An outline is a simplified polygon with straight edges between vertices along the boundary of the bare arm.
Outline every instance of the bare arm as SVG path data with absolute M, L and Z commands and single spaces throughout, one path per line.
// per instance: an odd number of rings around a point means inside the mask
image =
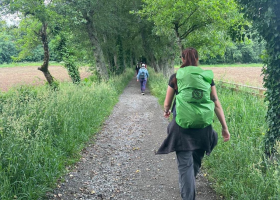
M 217 95 L 216 87 L 214 86 L 212 86 L 211 89 L 211 99 L 215 104 L 215 113 L 219 120 L 222 126 L 222 134 L 224 138 L 224 141 L 228 141 L 230 138 L 230 133 L 229 133 L 225 118 L 224 114 L 223 109 Z
M 167 119 L 169 117 L 171 112 L 170 113 L 170 109 L 172 102 L 173 99 L 175 94 L 175 90 L 172 87 L 168 86 L 166 94 L 166 97 L 164 103 L 164 115 Z

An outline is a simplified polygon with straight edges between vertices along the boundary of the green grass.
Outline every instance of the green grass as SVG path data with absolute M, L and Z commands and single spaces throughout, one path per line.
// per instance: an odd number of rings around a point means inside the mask
M 248 64 L 222 64 L 206 65 L 199 65 L 199 67 L 263 67 L 264 64 L 260 63 L 252 63 Z M 175 65 L 174 68 L 180 68 L 180 65 Z
M 80 151 L 85 145 L 100 129 L 104 121 L 110 114 L 114 106 L 118 101 L 118 97 L 134 74 L 134 70 L 130 69 L 122 75 L 112 78 L 108 82 L 96 83 L 92 82 L 88 79 L 79 85 L 68 83 L 60 84 L 58 91 L 52 91 L 49 86 L 29 87 L 25 86 L 10 90 L 6 93 L 0 93 L 0 181 L 1 185 L 0 190 L 0 200 L 23 199 L 41 199 L 55 184 L 60 176 L 66 172 L 65 166 L 72 164 L 78 160 Z
M 4 68 L 19 67 L 34 66 L 38 66 L 38 67 L 42 65 L 43 64 L 43 60 L 42 62 L 24 62 L 14 63 L 4 64 L 0 64 L 0 68 Z M 49 64 L 49 65 L 62 66 L 62 64 L 57 62 L 52 62 L 52 60 Z
M 248 199 L 268 199 L 275 195 L 275 187 L 268 187 L 267 182 L 275 182 L 275 179 L 271 175 L 271 168 L 265 165 L 263 160 L 264 156 L 264 152 L 263 139 L 267 128 L 265 123 L 266 105 L 262 99 L 247 93 L 236 92 L 225 88 L 221 88 L 217 84 L 218 95 L 223 107 L 231 136 L 231 140 L 225 144 L 221 139 L 218 145 L 214 150 L 210 157 L 206 157 L 204 164 L 210 174 L 208 178 L 215 182 L 215 189 L 227 199 L 238 199 L 243 200 Z M 216 118 L 213 125 L 214 129 L 221 133 L 221 126 Z M 264 175 L 262 172 L 265 166 L 268 169 Z
M 280 199 L 280 182 L 279 178 L 280 166 L 280 143 L 276 146 L 278 153 L 275 157 L 279 159 L 270 160 L 264 154 L 264 145 L 263 141 L 267 128 L 265 117 L 267 109 L 266 103 L 264 103 L 263 99 L 245 92 L 241 92 L 233 91 L 229 89 L 220 87 L 220 85 L 216 84 L 218 95 L 224 110 L 231 137 L 229 142 L 223 143 L 221 135 L 221 127 L 216 117 L 213 126 L 219 135 L 219 142 L 209 157 L 207 156 L 203 161 L 203 167 L 206 172 L 208 178 L 213 183 L 212 187 L 216 190 L 218 194 L 228 200 L 257 200 Z M 152 93 L 157 96 L 161 105 L 162 105 L 165 97 L 167 84 L 168 79 L 150 70 L 149 86 Z

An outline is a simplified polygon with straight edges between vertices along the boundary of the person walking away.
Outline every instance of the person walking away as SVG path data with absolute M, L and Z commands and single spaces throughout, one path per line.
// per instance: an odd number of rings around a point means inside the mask
M 146 69 L 147 69 L 147 64 L 146 63 L 141 64 L 143 65 L 144 64 Z
M 143 96 L 145 93 L 145 92 L 147 80 L 149 76 L 148 70 L 145 68 L 145 64 L 142 64 L 141 68 L 140 68 L 138 73 L 137 76 L 137 81 L 140 81 L 141 93 Z
M 199 171 L 204 154 L 209 155 L 217 143 L 218 137 L 216 131 L 213 130 L 212 125 L 214 113 L 217 115 L 218 119 L 222 126 L 222 135 L 225 142 L 229 140 L 230 136 L 222 107 L 217 94 L 215 84 L 213 80 L 213 72 L 210 70 L 204 70 L 198 67 L 198 54 L 195 48 L 187 48 L 182 53 L 182 65 L 178 71 L 170 77 L 164 103 L 164 117 L 169 118 L 172 111 L 173 117 L 167 128 L 167 137 L 163 142 L 156 154 L 166 154 L 172 152 L 176 153 L 179 176 L 179 185 L 181 196 L 183 200 L 195 200 L 196 193 L 195 184 L 195 178 Z M 171 106 L 174 95 L 176 97 L 172 107 Z
M 135 68 L 136 72 L 136 76 L 137 76 L 140 68 L 140 64 L 138 63 L 137 63 Z

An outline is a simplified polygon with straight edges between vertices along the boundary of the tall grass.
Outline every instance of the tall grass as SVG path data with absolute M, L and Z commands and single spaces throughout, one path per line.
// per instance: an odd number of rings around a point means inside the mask
M 118 100 L 119 95 L 132 77 L 134 72 L 131 69 L 122 75 L 111 79 L 107 82 L 82 85 L 64 84 L 59 86 L 59 90 L 55 91 L 51 90 L 46 86 L 36 87 L 23 87 L 1 94 L 0 99 L 0 185 L 0 200 L 21 199 L 38 199 L 44 196 L 46 192 L 53 186 L 59 176 L 65 173 L 65 166 L 75 162 L 79 157 L 79 152 L 89 140 L 94 135 L 100 130 L 102 124 L 111 111 Z
M 203 166 L 207 172 L 207 177 L 214 183 L 213 188 L 226 199 L 243 200 L 257 200 L 280 199 L 280 186 L 279 175 L 280 169 L 279 164 L 280 144 L 277 145 L 278 154 L 272 159 L 267 158 L 264 154 L 264 148 L 263 139 L 267 128 L 265 118 L 267 108 L 262 98 L 242 92 L 237 92 L 226 88 L 222 88 L 216 84 L 219 98 L 222 104 L 231 136 L 231 140 L 227 143 L 222 142 L 221 131 L 221 127 L 216 117 L 213 126 L 218 132 L 219 136 L 219 142 L 209 157 L 204 158 Z M 155 73 L 150 69 L 149 86 L 153 94 L 157 96 L 162 104 L 165 96 L 168 79 Z
M 149 79 L 147 83 L 148 83 L 149 89 L 153 95 L 157 97 L 160 104 L 161 105 L 163 105 L 165 98 L 167 88 L 168 84 L 168 78 L 163 76 L 161 73 L 154 73 L 156 72 L 152 69 L 150 69 L 149 72 Z
M 278 199 L 277 186 L 278 177 L 275 177 L 274 174 L 277 170 L 277 163 L 274 164 L 267 159 L 264 153 L 264 147 L 263 138 L 267 129 L 265 121 L 266 110 L 266 106 L 262 99 L 246 93 L 234 92 L 228 89 L 222 89 L 218 86 L 219 98 L 223 106 L 230 133 L 231 133 L 231 139 L 229 143 L 220 142 L 210 157 L 205 160 L 205 165 L 208 169 L 210 175 L 210 179 L 215 180 L 215 187 L 217 191 L 228 199 L 238 199 L 242 200 L 251 199 L 257 200 Z M 222 130 L 217 119 L 212 127 L 218 131 Z

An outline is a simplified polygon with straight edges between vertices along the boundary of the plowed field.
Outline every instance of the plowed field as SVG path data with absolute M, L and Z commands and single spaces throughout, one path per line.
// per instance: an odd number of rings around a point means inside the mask
M 36 85 L 45 83 L 46 80 L 42 72 L 37 69 L 37 67 L 20 67 L 4 68 L 0 68 L 0 91 L 6 91 L 10 88 L 17 85 L 28 84 Z M 214 81 L 220 80 L 258 87 L 262 87 L 262 80 L 263 78 L 261 74 L 261 67 L 208 67 L 204 69 L 209 69 L 213 70 L 214 74 Z M 58 66 L 50 66 L 49 69 L 50 72 L 54 78 L 60 81 L 71 81 L 65 68 Z M 80 70 L 81 78 L 85 78 L 91 74 L 84 68 Z
M 6 91 L 10 88 L 17 85 L 27 84 L 30 85 L 36 85 L 43 84 L 47 81 L 46 80 L 42 72 L 37 69 L 38 67 L 34 66 L 30 67 L 18 67 L 0 68 L 0 91 Z M 61 81 L 71 81 L 66 69 L 64 67 L 58 66 L 50 66 L 49 69 L 50 72 L 55 79 Z M 82 78 L 84 78 L 90 75 L 90 72 L 89 72 L 84 68 L 80 70 L 81 79 Z
M 261 71 L 262 67 L 207 67 L 203 69 L 209 69 L 213 70 L 214 74 L 214 80 L 222 80 L 228 82 L 236 83 L 251 86 L 259 87 L 263 87 L 263 78 L 262 73 Z

